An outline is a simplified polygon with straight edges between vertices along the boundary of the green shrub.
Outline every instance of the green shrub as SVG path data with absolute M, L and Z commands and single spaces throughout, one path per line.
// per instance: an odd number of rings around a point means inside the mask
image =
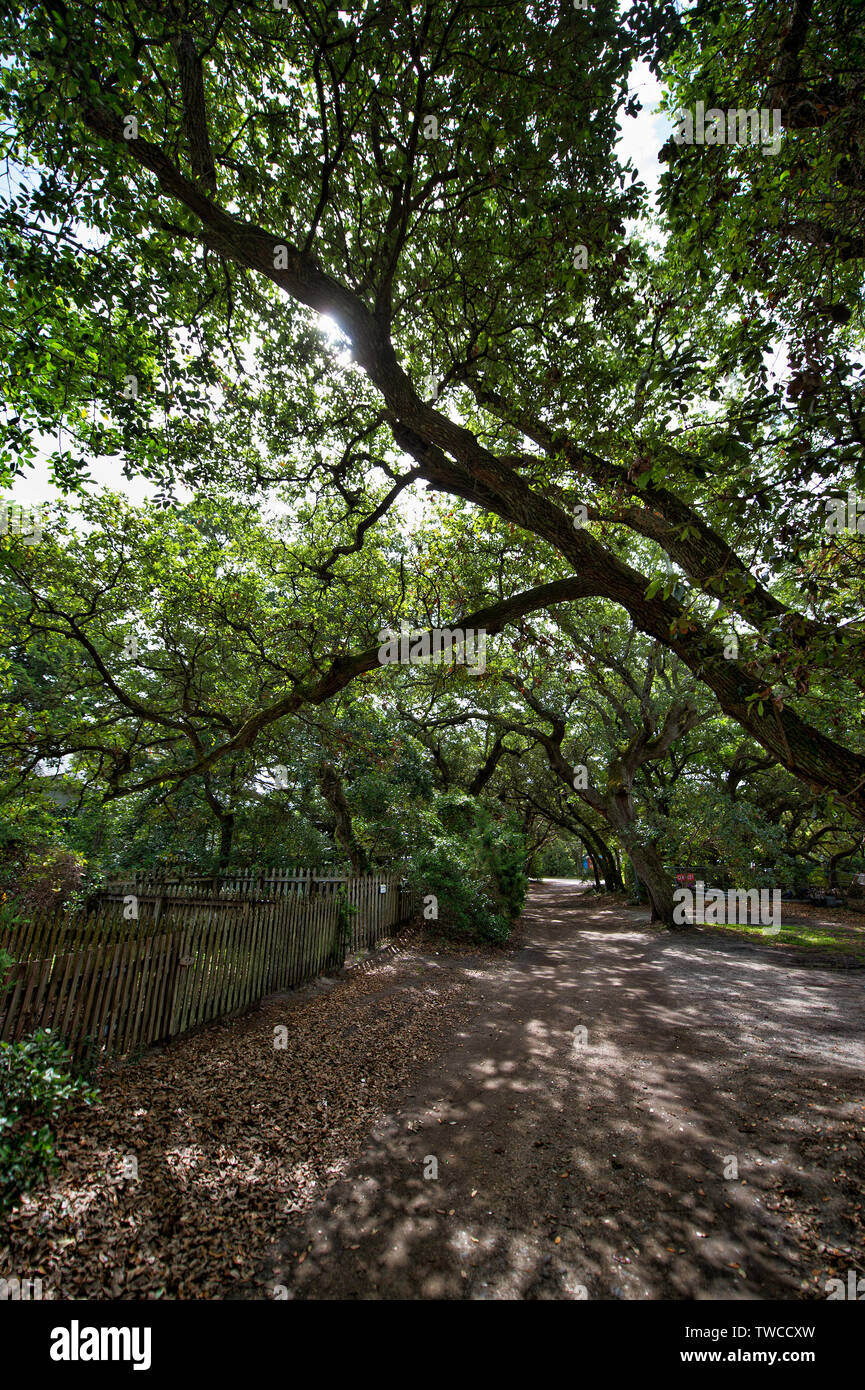
M 502 825 L 494 821 L 483 808 L 479 806 L 477 814 L 477 826 L 484 859 L 492 877 L 496 897 L 512 920 L 519 916 L 525 904 L 529 881 L 525 869 L 527 854 L 524 836 L 521 830 L 513 821 Z
M 448 792 L 437 799 L 434 813 L 426 824 L 426 843 L 416 849 L 407 871 L 410 882 L 423 896 L 434 895 L 437 901 L 439 928 L 443 934 L 459 940 L 501 944 L 508 939 L 513 921 L 523 908 L 527 891 L 526 850 L 522 833 L 516 823 L 497 821 L 483 806 L 463 793 Z
M 31 914 L 63 905 L 74 905 L 76 893 L 81 889 L 85 878 L 86 868 L 83 858 L 59 844 L 41 841 L 31 845 L 10 840 L 8 836 L 0 851 L 0 902 Z
M 498 909 L 489 891 L 478 875 L 477 867 L 464 842 L 447 836 L 430 849 L 418 854 L 412 864 L 409 876 L 412 883 L 424 896 L 433 895 L 437 901 L 438 916 L 436 920 L 443 934 L 458 940 L 500 944 L 507 940 L 511 926 L 509 918 Z
M 535 855 L 534 861 L 533 876 L 539 878 L 568 878 L 579 879 L 583 877 L 582 865 L 573 848 L 560 842 L 555 842 L 545 846 Z
M 334 944 L 334 961 L 336 968 L 341 968 L 350 949 L 354 919 L 358 913 L 358 908 L 349 902 L 345 888 L 341 887 L 337 894 L 337 917 Z
M 0 1210 L 8 1209 L 26 1192 L 57 1166 L 53 1128 L 62 1111 L 74 1101 L 89 1103 L 96 1099 L 96 1091 L 69 1072 L 69 1053 L 63 1042 L 46 1030 L 39 1030 L 28 1038 L 15 1043 L 0 1042 Z

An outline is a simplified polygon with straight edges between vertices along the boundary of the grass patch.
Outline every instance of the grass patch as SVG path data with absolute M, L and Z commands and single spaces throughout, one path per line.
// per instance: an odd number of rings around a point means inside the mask
M 805 908 L 794 917 L 782 922 L 780 931 L 774 935 L 767 935 L 765 927 L 758 924 L 731 924 L 697 923 L 702 928 L 772 946 L 794 947 L 805 955 L 826 956 L 855 961 L 865 966 L 865 922 L 860 926 L 858 922 L 832 921 L 822 914 L 825 910 Z

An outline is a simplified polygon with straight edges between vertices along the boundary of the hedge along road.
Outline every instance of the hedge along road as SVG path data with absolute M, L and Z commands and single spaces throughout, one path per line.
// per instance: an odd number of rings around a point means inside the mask
M 785 948 L 747 945 L 708 932 L 673 934 L 649 928 L 647 912 L 587 896 L 564 880 L 534 884 L 515 950 L 478 958 L 412 953 L 377 972 L 383 997 L 420 984 L 428 993 L 459 982 L 438 1025 L 436 1048 L 320 1202 L 290 1221 L 242 1296 L 287 1298 L 656 1299 L 825 1299 L 826 1281 L 847 1269 L 862 1244 L 863 996 L 861 973 L 803 965 Z

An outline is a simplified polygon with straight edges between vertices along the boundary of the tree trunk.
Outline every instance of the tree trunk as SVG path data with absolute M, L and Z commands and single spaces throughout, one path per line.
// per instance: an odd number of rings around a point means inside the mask
M 627 848 L 635 870 L 645 886 L 649 897 L 652 922 L 661 921 L 671 930 L 681 930 L 686 924 L 676 924 L 673 919 L 674 902 L 673 897 L 673 885 L 654 846 L 632 844 Z
M 622 880 L 617 868 L 613 854 L 609 847 L 596 831 L 584 827 L 580 829 L 584 846 L 587 854 L 592 860 L 595 873 L 596 885 L 600 890 L 600 882 L 597 870 L 598 863 L 602 870 L 606 891 L 613 892 L 621 890 L 622 886 Z
M 853 844 L 832 855 L 829 861 L 829 885 L 834 888 L 838 888 L 838 865 L 844 860 L 852 857 L 858 853 L 860 848 L 858 842 Z
M 606 890 L 608 892 L 615 892 L 622 891 L 624 884 L 613 853 L 603 842 L 598 841 L 602 848 L 602 855 L 601 860 Z
M 356 874 L 363 874 L 369 873 L 369 862 L 365 851 L 355 837 L 351 815 L 339 775 L 335 768 L 327 762 L 322 762 L 319 767 L 318 776 L 320 790 L 334 817 L 334 834 L 337 841 L 345 851 Z
M 223 812 L 220 816 L 220 841 L 218 867 L 218 873 L 226 872 L 230 864 L 235 824 L 235 818 L 233 813 L 227 813 Z
M 233 812 L 226 810 L 222 802 L 212 789 L 206 777 L 203 782 L 205 798 L 219 826 L 219 854 L 217 868 L 218 873 L 224 872 L 228 867 L 230 863 L 235 825 L 235 817 Z

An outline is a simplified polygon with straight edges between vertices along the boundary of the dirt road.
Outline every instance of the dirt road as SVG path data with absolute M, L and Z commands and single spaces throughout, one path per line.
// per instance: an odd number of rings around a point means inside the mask
M 795 965 L 786 952 L 705 935 L 650 931 L 645 912 L 578 896 L 572 884 L 548 881 L 533 887 L 518 949 L 493 961 L 427 956 L 411 958 L 412 984 L 431 992 L 461 982 L 450 1007 L 450 1043 L 441 1041 L 324 1199 L 282 1231 L 245 1293 L 252 1297 L 383 1299 L 472 1298 L 775 1299 L 826 1298 L 825 1280 L 862 1264 L 863 1108 L 863 974 Z M 384 993 L 403 988 L 399 963 L 380 974 Z
M 582 897 L 573 884 L 535 884 L 512 949 L 475 956 L 440 952 L 411 936 L 360 971 L 312 985 L 99 1076 L 100 1100 L 91 1112 L 65 1117 L 58 1134 L 61 1170 L 25 1199 L 0 1229 L 0 1273 L 43 1279 L 46 1298 L 149 1300 L 158 1298 L 551 1299 L 826 1298 L 826 1280 L 863 1268 L 863 1025 L 865 972 L 798 965 L 791 951 L 704 933 L 671 934 L 649 928 L 647 913 L 609 898 Z

